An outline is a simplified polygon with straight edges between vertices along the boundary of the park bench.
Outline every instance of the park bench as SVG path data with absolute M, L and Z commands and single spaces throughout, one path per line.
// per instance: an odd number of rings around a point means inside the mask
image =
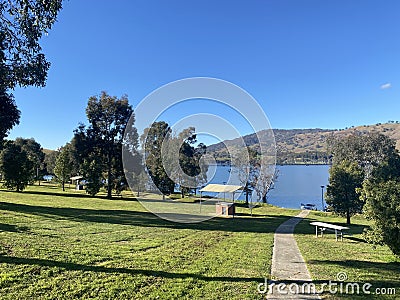
M 323 236 L 323 232 L 326 231 L 331 231 L 335 232 L 336 242 L 338 239 L 338 237 L 340 237 L 342 242 L 344 234 L 345 235 L 349 235 L 350 234 L 344 231 L 349 230 L 349 227 L 346 227 L 338 225 L 328 223 L 320 222 L 312 222 L 309 224 L 315 226 L 316 237 L 318 237 L 320 231 L 321 238 Z

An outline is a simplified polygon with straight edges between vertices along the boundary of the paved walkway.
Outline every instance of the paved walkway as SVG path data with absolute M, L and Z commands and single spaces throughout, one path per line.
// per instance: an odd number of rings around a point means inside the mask
M 272 293 L 268 294 L 267 299 L 321 299 L 318 295 L 313 294 L 309 292 L 309 284 L 313 282 L 304 260 L 300 252 L 294 237 L 293 234 L 294 229 L 301 220 L 308 215 L 309 211 L 304 210 L 299 214 L 281 224 L 277 229 L 274 236 L 274 244 L 272 261 L 271 274 L 273 282 Z M 305 283 L 304 288 L 303 290 L 303 284 Z M 297 288 L 299 292 L 297 293 Z

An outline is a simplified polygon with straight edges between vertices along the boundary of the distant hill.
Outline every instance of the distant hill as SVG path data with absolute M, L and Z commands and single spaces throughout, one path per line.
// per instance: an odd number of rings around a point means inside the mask
M 56 150 L 47 149 L 43 148 L 42 151 L 47 155 L 48 155 Z
M 329 162 L 326 139 L 330 136 L 350 134 L 356 132 L 378 132 L 386 135 L 396 141 L 397 148 L 400 149 L 400 123 L 391 122 L 382 124 L 368 125 L 335 130 L 327 129 L 273 129 L 275 137 L 277 150 L 277 164 L 325 164 Z M 239 138 L 230 140 L 207 146 L 207 152 L 213 155 L 219 163 L 225 163 L 229 161 L 229 156 L 225 144 L 231 149 L 239 148 Z M 256 134 L 251 134 L 243 137 L 245 144 L 250 147 L 256 147 L 258 142 Z M 259 135 L 267 134 L 267 132 L 261 131 Z

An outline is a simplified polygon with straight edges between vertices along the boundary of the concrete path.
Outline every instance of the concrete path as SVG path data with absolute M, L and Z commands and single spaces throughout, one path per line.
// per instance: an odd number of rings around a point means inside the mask
M 296 216 L 286 221 L 279 226 L 275 232 L 271 272 L 272 280 L 269 284 L 272 288 L 271 292 L 267 295 L 267 299 L 321 299 L 318 295 L 314 294 L 311 284 L 312 280 L 304 260 L 300 252 L 294 237 L 293 234 L 294 229 L 301 220 L 308 215 L 309 211 L 304 210 Z

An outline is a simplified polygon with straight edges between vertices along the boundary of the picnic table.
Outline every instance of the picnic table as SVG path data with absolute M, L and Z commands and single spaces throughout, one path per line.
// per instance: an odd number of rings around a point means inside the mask
M 316 232 L 316 237 L 318 237 L 318 232 L 320 232 L 321 237 L 323 236 L 323 232 L 326 230 L 332 231 L 335 232 L 336 242 L 338 239 L 338 237 L 340 237 L 342 242 L 343 238 L 343 235 L 348 233 L 343 232 L 346 230 L 349 230 L 349 227 L 342 226 L 328 223 L 320 222 L 312 222 L 309 224 L 315 226 Z

